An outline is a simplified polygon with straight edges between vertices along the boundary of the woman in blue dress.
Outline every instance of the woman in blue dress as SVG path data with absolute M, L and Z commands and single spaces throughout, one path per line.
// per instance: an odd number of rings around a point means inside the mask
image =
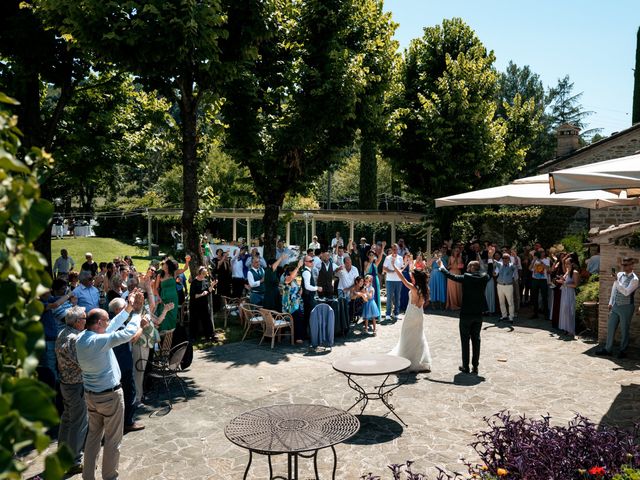
M 413 256 L 410 252 L 406 252 L 403 258 L 403 263 L 402 274 L 407 281 L 411 284 L 411 271 L 413 263 Z M 400 305 L 400 310 L 402 314 L 406 311 L 409 301 L 409 288 L 405 286 L 404 281 L 401 288 Z
M 444 274 L 439 269 L 437 265 L 437 261 L 442 258 L 440 251 L 436 250 L 433 255 L 433 260 L 431 266 L 431 277 L 429 282 L 430 296 L 430 302 L 435 310 L 442 310 L 446 304 L 447 284 L 447 280 Z
M 372 279 L 372 285 L 374 292 L 374 298 L 377 305 L 379 311 L 382 311 L 381 305 L 380 288 L 380 283 L 378 273 L 379 264 L 381 263 L 382 259 L 382 255 L 377 256 L 372 247 L 368 254 L 367 260 L 365 263 L 365 275 L 371 275 Z

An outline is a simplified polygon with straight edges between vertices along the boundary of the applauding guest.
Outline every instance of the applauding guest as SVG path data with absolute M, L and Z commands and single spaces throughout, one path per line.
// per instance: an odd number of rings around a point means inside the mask
M 77 360 L 81 368 L 89 419 L 88 433 L 85 448 L 83 479 L 94 480 L 97 457 L 104 437 L 104 448 L 102 466 L 102 475 L 104 479 L 118 479 L 118 468 L 124 421 L 124 400 L 120 383 L 121 373 L 112 347 L 131 341 L 141 328 L 141 318 L 139 313 L 144 303 L 144 296 L 142 292 L 136 291 L 129 295 L 127 307 L 110 321 L 108 313 L 101 309 L 95 309 L 89 312 L 85 330 L 79 334 L 76 343 Z M 122 330 L 117 330 L 127 321 L 127 326 Z

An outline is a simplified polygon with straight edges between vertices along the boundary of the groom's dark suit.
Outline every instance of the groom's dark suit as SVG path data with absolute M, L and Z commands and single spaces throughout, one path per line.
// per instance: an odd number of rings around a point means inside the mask
M 462 275 L 458 275 L 452 274 L 443 267 L 439 270 L 448 278 L 457 282 L 462 283 L 462 303 L 460 313 L 459 327 L 462 351 L 462 371 L 469 372 L 469 341 L 471 341 L 472 349 L 472 356 L 471 363 L 475 372 L 477 372 L 479 362 L 480 350 L 480 334 L 482 323 L 482 313 L 488 310 L 485 294 L 485 289 L 490 277 L 485 273 L 478 272 L 466 273 Z

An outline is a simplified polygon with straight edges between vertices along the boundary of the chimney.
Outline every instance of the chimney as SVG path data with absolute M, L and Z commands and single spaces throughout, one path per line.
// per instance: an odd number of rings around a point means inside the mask
M 557 144 L 556 157 L 562 157 L 571 153 L 579 148 L 579 136 L 580 128 L 568 123 L 564 123 L 558 127 L 556 134 L 557 140 Z

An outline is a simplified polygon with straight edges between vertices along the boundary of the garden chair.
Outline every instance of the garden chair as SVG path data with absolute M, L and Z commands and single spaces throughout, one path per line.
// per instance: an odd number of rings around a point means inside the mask
M 280 336 L 284 335 L 279 331 L 286 328 L 290 329 L 289 333 L 284 334 L 290 336 L 292 346 L 294 343 L 294 327 L 293 320 L 290 314 L 286 313 L 281 313 L 276 311 L 264 309 L 260 309 L 261 316 L 263 317 L 264 325 L 263 335 L 259 343 L 260 345 L 266 336 L 271 338 L 271 347 L 273 350 L 276 335 Z
M 222 303 L 221 307 L 221 311 L 223 315 L 224 321 L 224 327 L 226 330 L 228 319 L 231 317 L 239 317 L 240 313 L 240 308 L 239 310 L 240 303 L 245 299 L 241 298 L 236 298 L 224 296 L 221 296 Z
M 165 359 L 154 359 L 151 365 L 151 369 L 149 376 L 154 379 L 154 389 L 159 389 L 160 380 L 163 383 L 171 406 L 173 405 L 170 386 L 172 382 L 177 382 L 181 388 L 186 401 L 188 400 L 187 387 L 183 379 L 179 377 L 178 372 L 181 371 L 181 363 L 189 345 L 189 343 L 185 341 L 171 349 L 168 355 Z
M 160 343 L 160 347 L 155 356 L 158 358 L 167 359 L 170 353 L 172 345 L 174 329 L 170 329 L 172 330 L 167 330 L 160 333 L 161 337 Z
M 260 312 L 260 306 L 247 303 L 242 303 L 239 308 L 242 314 L 243 320 L 245 326 L 242 340 L 243 342 L 250 330 L 260 329 L 264 329 L 264 320 Z

